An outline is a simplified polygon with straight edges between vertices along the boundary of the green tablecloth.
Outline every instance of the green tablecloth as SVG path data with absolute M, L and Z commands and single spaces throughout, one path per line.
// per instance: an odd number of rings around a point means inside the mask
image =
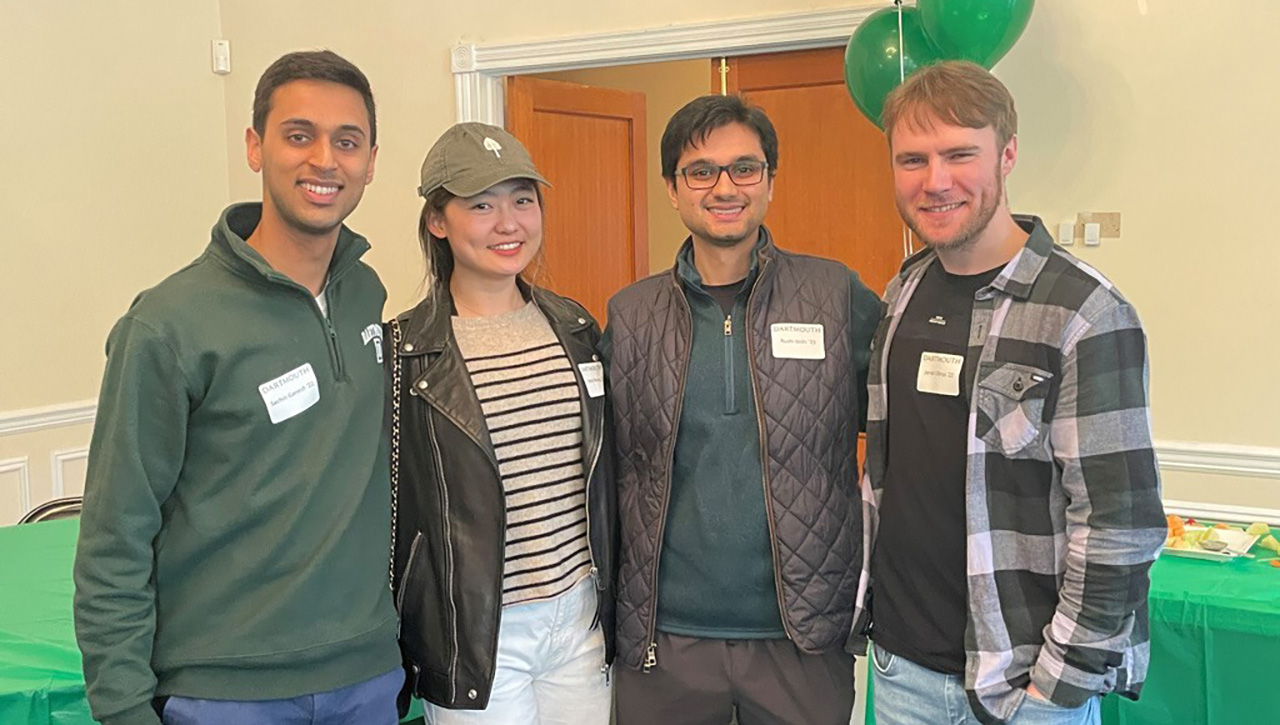
M 1280 569 L 1268 564 L 1277 555 L 1255 546 L 1256 560 L 1242 559 L 1224 563 L 1163 555 L 1153 567 L 1150 606 L 1152 625 L 1152 662 L 1149 676 L 1138 703 L 1114 697 L 1103 698 L 1103 721 L 1109 725 L 1165 725 L 1172 723 L 1280 723 L 1280 597 Z
M 1136 703 L 1116 697 L 1104 698 L 1103 721 L 1109 725 L 1167 725 L 1171 723 L 1249 723 L 1280 722 L 1280 670 L 1276 669 L 1280 647 L 1280 570 L 1267 564 L 1276 555 L 1255 547 L 1258 559 L 1222 563 L 1165 556 L 1153 566 L 1151 591 L 1152 665 L 1142 699 Z M 69 520 L 0 528 L 0 725 L 91 725 L 73 627 L 71 567 L 79 521 Z
M 1256 546 L 1252 551 L 1257 558 L 1223 562 L 1164 556 L 1153 565 L 1150 604 L 1152 652 L 1149 675 L 1139 702 L 1113 696 L 1103 697 L 1102 720 L 1105 725 L 1139 725 L 1267 723 L 1280 722 L 1280 593 L 1280 570 L 1269 563 L 1280 556 Z M 868 687 L 865 724 L 873 725 L 872 696 Z
M 72 613 L 72 566 L 79 525 L 78 518 L 17 526 L 0 527 L 0 725 L 93 725 L 86 697 L 80 654 L 75 640 Z M 416 701 L 408 718 L 421 717 L 422 707 Z
M 74 639 L 71 596 L 73 589 L 71 574 L 78 520 L 66 520 L 0 528 L 0 723 L 7 725 L 40 724 L 77 725 L 93 723 L 85 697 L 80 655 Z

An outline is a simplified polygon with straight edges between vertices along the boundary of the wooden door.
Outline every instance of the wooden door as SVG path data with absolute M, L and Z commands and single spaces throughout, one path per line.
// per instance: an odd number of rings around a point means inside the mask
M 547 272 L 546 286 L 583 304 L 603 326 L 607 300 L 618 290 L 648 273 L 646 181 L 645 102 L 644 94 L 527 77 L 513 76 L 507 80 L 506 127 L 526 145 L 541 172 L 553 186 L 545 195 L 544 249 Z
M 903 226 L 895 207 L 887 144 L 882 132 L 856 109 L 846 90 L 843 77 L 843 48 L 825 49 L 728 58 L 727 92 L 740 94 L 769 114 L 779 137 L 779 161 L 773 199 L 765 222 L 784 249 L 837 259 L 854 268 L 873 291 L 882 294 L 889 280 L 896 274 L 903 257 Z M 712 93 L 721 91 L 720 60 L 712 60 Z

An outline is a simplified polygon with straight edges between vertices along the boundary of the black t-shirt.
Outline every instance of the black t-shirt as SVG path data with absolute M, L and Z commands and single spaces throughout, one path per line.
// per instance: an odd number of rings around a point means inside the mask
M 703 290 L 716 301 L 718 302 L 726 316 L 730 315 L 733 310 L 737 296 L 741 290 L 745 279 L 730 284 L 713 286 L 709 285 L 702 285 Z
M 936 261 L 926 272 L 900 320 L 888 354 L 888 460 L 879 515 L 879 528 L 872 558 L 874 639 L 886 650 L 932 670 L 950 674 L 963 675 L 965 663 L 964 637 L 967 615 L 965 470 L 970 392 L 964 372 L 978 363 L 967 353 L 974 294 L 994 280 L 1001 268 L 970 276 L 950 275 Z

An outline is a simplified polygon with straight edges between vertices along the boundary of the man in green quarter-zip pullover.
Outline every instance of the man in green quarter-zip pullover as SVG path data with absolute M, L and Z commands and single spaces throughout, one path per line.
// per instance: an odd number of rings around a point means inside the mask
M 672 117 L 661 140 L 662 168 L 671 201 L 690 233 L 671 270 L 635 283 L 610 300 L 603 349 L 615 420 L 621 537 L 617 600 L 618 725 L 685 723 L 783 723 L 790 725 L 848 725 L 854 697 L 853 658 L 843 650 L 851 632 L 857 574 L 862 558 L 856 448 L 870 343 L 880 312 L 879 299 L 841 262 L 786 252 L 763 224 L 778 166 L 778 141 L 765 113 L 732 96 L 704 96 L 689 103 Z
M 383 356 L 380 324 L 386 293 L 373 270 L 358 260 L 369 244 L 342 224 L 372 179 L 377 149 L 375 109 L 368 81 L 356 67 L 330 51 L 287 54 L 266 70 L 255 93 L 253 126 L 246 133 L 248 164 L 263 177 L 263 202 L 232 205 L 223 213 L 202 256 L 137 298 L 107 339 L 107 363 L 90 452 L 76 568 L 75 620 L 93 716 L 106 725 L 249 723 L 396 723 L 395 697 L 403 680 L 388 582 L 389 502 L 387 448 L 383 428 Z

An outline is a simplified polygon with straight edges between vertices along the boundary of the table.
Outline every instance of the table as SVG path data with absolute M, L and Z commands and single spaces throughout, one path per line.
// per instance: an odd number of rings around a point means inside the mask
M 72 610 L 72 568 L 79 525 L 78 518 L 0 528 L 0 725 L 94 725 L 85 696 L 81 657 L 75 640 Z M 415 702 L 409 718 L 421 716 L 421 705 Z
M 1166 725 L 1173 723 L 1280 723 L 1280 612 L 1280 569 L 1269 565 L 1277 554 L 1254 546 L 1255 559 L 1240 559 L 1226 563 L 1164 555 L 1153 565 L 1150 601 L 1152 651 L 1150 672 L 1139 702 L 1111 696 L 1103 699 L 1103 722 L 1109 725 Z
M 1256 546 L 1252 551 L 1257 559 L 1239 559 L 1229 562 L 1207 561 L 1170 555 L 1162 556 L 1152 567 L 1149 603 L 1152 648 L 1151 665 L 1140 701 L 1135 702 L 1115 695 L 1102 698 L 1103 725 L 1200 725 L 1280 722 L 1280 600 L 1280 570 L 1269 563 L 1280 556 Z M 870 686 L 864 723 L 874 725 Z
M 1280 595 L 1280 570 L 1268 564 L 1277 555 L 1255 547 L 1256 559 L 1223 563 L 1164 556 L 1153 566 L 1151 594 L 1152 664 L 1141 702 L 1114 697 L 1103 698 L 1103 721 L 1109 725 L 1167 725 L 1171 723 L 1259 723 L 1280 721 Z M 71 571 L 79 521 L 74 519 L 0 528 L 0 722 L 4 725 L 92 725 L 73 628 Z M 416 705 L 412 717 L 422 712 Z
M 89 725 L 93 724 L 85 696 L 80 654 L 75 641 L 72 614 L 72 566 L 79 520 L 72 519 L 0 528 L 0 723 L 18 725 L 26 724 Z

